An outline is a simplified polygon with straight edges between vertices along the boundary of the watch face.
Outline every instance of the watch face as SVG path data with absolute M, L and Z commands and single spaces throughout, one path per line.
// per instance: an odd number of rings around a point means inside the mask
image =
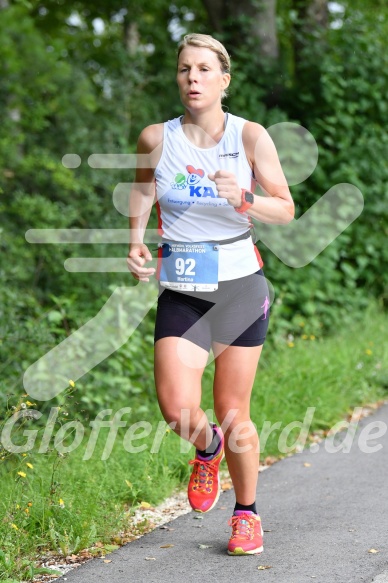
M 254 200 L 254 196 L 253 193 L 246 191 L 245 194 L 245 201 L 249 203 L 249 204 L 253 204 Z

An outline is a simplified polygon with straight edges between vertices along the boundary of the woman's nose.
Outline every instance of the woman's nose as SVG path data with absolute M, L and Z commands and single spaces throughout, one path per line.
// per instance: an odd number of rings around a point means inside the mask
M 189 81 L 192 82 L 197 80 L 197 76 L 198 72 L 193 68 L 191 68 L 189 72 Z

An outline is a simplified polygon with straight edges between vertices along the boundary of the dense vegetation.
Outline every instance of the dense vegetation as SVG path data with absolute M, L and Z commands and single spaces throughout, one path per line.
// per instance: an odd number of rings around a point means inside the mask
M 232 86 L 225 104 L 231 112 L 269 127 L 281 122 L 298 123 L 312 133 L 319 147 L 319 163 L 309 178 L 291 187 L 299 218 L 333 186 L 341 182 L 355 185 L 364 195 L 364 209 L 360 216 L 310 264 L 297 269 L 287 266 L 259 241 L 267 276 L 276 290 L 268 345 L 279 353 L 299 339 L 324 339 L 369 314 L 377 321 L 379 317 L 372 305 L 382 309 L 386 301 L 387 225 L 388 138 L 385 130 L 388 112 L 388 56 L 385 46 L 388 29 L 388 12 L 383 0 L 344 0 L 338 3 L 321 0 L 287 0 L 278 3 L 272 29 L 259 24 L 274 11 L 274 0 L 229 2 L 225 0 L 144 0 L 79 1 L 51 0 L 0 0 L 0 210 L 1 214 L 0 315 L 0 423 L 24 401 L 23 374 L 30 365 L 96 315 L 116 288 L 135 285 L 128 272 L 71 273 L 63 267 L 67 257 L 126 258 L 127 246 L 124 242 L 37 244 L 26 242 L 26 232 L 31 229 L 127 229 L 127 218 L 113 206 L 113 192 L 118 184 L 133 181 L 133 169 L 93 168 L 87 163 L 90 154 L 129 154 L 135 152 L 137 136 L 144 126 L 177 116 L 182 112 L 174 79 L 177 40 L 186 32 L 194 31 L 214 34 L 225 43 L 232 57 Z M 70 417 L 84 422 L 105 408 L 131 405 L 135 420 L 155 416 L 152 355 L 153 308 L 129 341 L 80 379 L 81 392 L 34 403 L 46 420 L 50 409 L 73 397 Z M 302 167 L 306 161 L 302 150 L 278 150 L 287 168 Z M 10 455 L 0 449 L 0 471 L 9 477 L 23 458 L 18 454 Z M 126 497 L 132 502 L 149 495 L 142 472 L 133 482 L 141 494 Z M 80 156 L 80 164 L 70 169 L 61 162 L 66 153 Z M 372 395 L 364 384 L 352 404 Z M 174 470 L 176 475 L 187 475 L 179 459 Z M 312 231 L 299 244 L 309 247 Z M 135 300 L 127 309 L 139 309 Z M 316 229 L 323 228 L 318 215 Z M 375 350 L 366 344 L 360 350 Z

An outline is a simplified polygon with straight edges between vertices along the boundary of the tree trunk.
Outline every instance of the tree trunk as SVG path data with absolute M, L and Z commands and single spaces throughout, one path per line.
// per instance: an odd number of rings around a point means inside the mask
M 137 23 L 133 21 L 130 22 L 127 20 L 124 21 L 124 26 L 123 30 L 124 34 L 124 44 L 129 55 L 134 56 L 136 53 L 139 45 L 140 39 Z
M 252 29 L 252 33 L 259 39 L 261 54 L 265 57 L 273 59 L 277 59 L 279 55 L 278 41 L 277 37 L 276 20 L 276 0 L 262 0 L 254 18 Z
M 259 54 L 266 58 L 276 59 L 278 56 L 278 42 L 276 28 L 276 0 L 202 0 L 204 6 L 207 11 L 211 25 L 215 32 L 223 33 L 226 30 L 231 33 L 232 39 L 232 44 L 237 47 L 244 42 L 244 36 L 247 35 L 257 40 L 257 46 Z
M 223 29 L 223 21 L 225 17 L 225 0 L 202 0 L 205 8 L 208 14 L 209 19 L 212 29 L 216 32 L 220 33 Z

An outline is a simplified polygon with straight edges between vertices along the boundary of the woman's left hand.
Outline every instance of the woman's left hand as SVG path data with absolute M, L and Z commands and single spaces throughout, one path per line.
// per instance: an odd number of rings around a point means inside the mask
M 242 194 L 240 186 L 238 184 L 236 176 L 231 172 L 224 170 L 218 170 L 213 174 L 208 174 L 208 178 L 215 182 L 219 197 L 227 199 L 229 204 L 234 207 L 240 207 L 242 203 Z

